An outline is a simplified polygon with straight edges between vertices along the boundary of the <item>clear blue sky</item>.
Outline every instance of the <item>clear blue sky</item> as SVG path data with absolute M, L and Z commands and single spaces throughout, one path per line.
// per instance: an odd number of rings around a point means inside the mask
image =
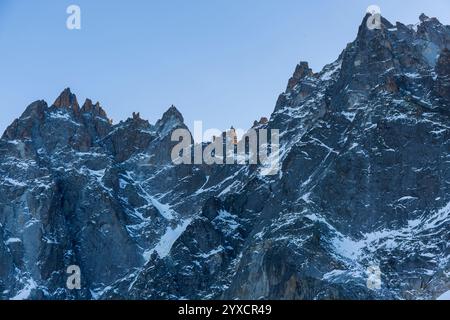
M 51 104 L 63 88 L 71 87 L 82 103 L 86 97 L 100 101 L 115 122 L 126 119 L 134 110 L 154 123 L 171 104 L 175 104 L 184 114 L 187 123 L 191 128 L 194 120 L 203 120 L 206 128 L 227 128 L 231 125 L 240 128 L 248 128 L 255 119 L 271 114 L 277 97 L 284 89 L 297 63 L 301 60 L 309 61 L 315 71 L 335 59 L 348 42 L 353 40 L 366 9 L 371 3 L 381 6 L 383 15 L 393 22 L 416 23 L 421 12 L 438 17 L 443 23 L 450 24 L 450 0 L 419 1 L 331 0 L 150 0 L 109 1 L 105 0 L 41 0 L 37 1 L 15 0 L 0 0 L 0 132 L 34 100 L 43 99 Z M 80 5 L 82 12 L 82 31 L 66 30 L 66 8 L 71 4 Z

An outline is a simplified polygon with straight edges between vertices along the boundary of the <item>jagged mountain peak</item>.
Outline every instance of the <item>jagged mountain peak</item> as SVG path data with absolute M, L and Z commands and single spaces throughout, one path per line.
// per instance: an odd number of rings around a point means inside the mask
M 87 111 L 92 109 L 94 105 L 92 100 L 88 98 L 87 97 L 82 107 L 82 110 Z M 98 101 L 97 104 L 99 104 Z
M 268 118 L 263 116 L 264 117 L 261 117 L 259 121 L 257 120 L 254 121 L 253 124 L 252 128 L 255 128 L 266 125 L 268 124 L 269 120 Z
M 426 14 L 422 13 L 421 14 L 419 17 L 420 22 L 422 22 L 422 23 L 429 20 L 430 19 Z
M 280 174 L 268 179 L 248 165 L 173 166 L 171 132 L 184 126 L 183 115 L 172 105 L 154 127 L 134 112 L 131 118 L 114 126 L 94 117 L 76 117 L 71 109 L 47 108 L 45 102 L 39 101 L 28 107 L 25 116 L 11 127 L 11 133 L 22 132 L 23 141 L 0 141 L 0 213 L 0 298 L 91 299 L 376 299 L 424 299 L 437 297 L 449 289 L 450 259 L 448 249 L 450 213 L 448 108 L 443 103 L 449 100 L 449 53 L 443 44 L 447 36 L 444 28 L 430 28 L 425 34 L 384 22 L 381 30 L 361 30 L 356 40 L 349 44 L 337 60 L 315 74 L 306 62 L 299 63 L 286 93 L 282 95 L 272 116 L 254 124 L 260 128 L 280 129 Z M 83 270 L 83 291 L 65 291 L 67 265 L 80 265 Z M 368 286 L 368 271 L 379 268 L 382 283 L 378 291 Z M 70 105 L 71 91 L 62 94 L 59 105 Z M 88 100 L 82 109 L 91 111 L 100 106 Z M 436 68 L 424 62 L 426 54 L 436 59 Z
M 20 118 L 26 118 L 31 117 L 42 118 L 46 110 L 48 109 L 48 105 L 46 101 L 42 100 L 37 100 L 29 105 L 21 116 Z
M 432 33 L 444 33 L 448 32 L 448 26 L 446 26 L 439 21 L 436 17 L 430 17 L 424 14 L 421 14 L 419 18 L 419 22 L 417 25 L 417 32 L 419 33 L 426 34 L 431 32 Z M 429 40 L 433 41 L 433 39 L 429 39 Z
M 171 105 L 171 106 L 163 115 L 162 120 L 168 119 L 172 117 L 176 118 L 177 119 L 181 122 L 184 122 L 184 118 L 179 110 L 173 105 Z
M 91 99 L 87 98 L 81 109 L 81 112 L 84 113 L 89 113 L 99 117 L 104 118 L 109 120 L 105 111 L 101 106 L 99 102 L 96 102 L 94 105 Z
M 73 108 L 74 111 L 79 111 L 79 106 L 76 95 L 72 93 L 70 88 L 65 88 L 58 97 L 53 104 L 53 106 L 60 108 Z
M 368 26 L 368 21 L 371 17 L 371 14 L 367 13 L 364 17 L 359 27 L 358 31 L 357 40 L 369 40 L 373 39 L 374 36 L 378 36 L 384 32 L 388 29 L 395 27 L 392 23 L 383 16 L 381 16 L 381 28 L 369 29 Z
M 150 124 L 148 120 L 142 118 L 140 114 L 140 112 L 132 112 L 132 113 L 131 117 L 128 117 L 124 123 L 123 121 L 116 126 L 118 127 L 124 128 L 128 128 L 131 130 L 135 129 L 139 130 L 144 129 L 149 130 L 149 132 L 153 129 L 151 124 Z
M 312 70 L 309 66 L 308 62 L 304 61 L 301 61 L 296 67 L 293 76 L 289 79 L 287 87 L 287 91 L 292 90 L 298 83 L 300 81 L 305 78 L 314 74 Z
M 140 114 L 139 112 L 135 113 L 137 112 L 133 112 L 132 115 L 133 120 L 139 120 L 141 119 Z
M 429 23 L 433 24 L 442 25 L 440 21 L 435 17 L 430 17 L 423 13 L 419 16 L 419 19 L 420 23 Z
M 179 128 L 186 128 L 186 125 L 184 123 L 184 118 L 179 110 L 173 105 L 163 114 L 163 115 L 161 119 L 157 121 L 157 122 L 155 126 L 157 131 L 163 136 L 167 135 L 168 133 L 174 129 Z

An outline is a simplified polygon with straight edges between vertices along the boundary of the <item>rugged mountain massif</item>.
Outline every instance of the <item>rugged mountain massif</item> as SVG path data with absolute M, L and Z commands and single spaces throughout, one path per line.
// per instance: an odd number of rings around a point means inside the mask
M 349 44 L 336 61 L 315 74 L 305 62 L 298 65 L 268 122 L 255 123 L 255 127 L 281 130 L 280 173 L 274 176 L 263 176 L 258 166 L 221 165 L 173 165 L 170 155 L 172 147 L 171 134 L 175 129 L 186 128 L 181 114 L 172 106 L 154 126 L 137 115 L 114 126 L 100 105 L 87 100 L 82 107 L 68 88 L 50 107 L 43 101 L 34 102 L 8 127 L 0 141 L 0 299 L 435 299 L 450 289 L 450 27 L 422 14 L 417 25 L 392 24 L 383 18 L 381 30 L 369 30 L 364 19 L 355 41 Z M 67 290 L 68 265 L 80 265 L 82 290 Z M 370 286 L 370 271 L 379 270 L 382 285 Z

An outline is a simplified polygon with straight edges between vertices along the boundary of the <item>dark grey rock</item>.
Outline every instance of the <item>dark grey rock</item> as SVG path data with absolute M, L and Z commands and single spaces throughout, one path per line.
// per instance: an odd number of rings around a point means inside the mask
M 100 105 L 88 99 L 80 109 L 75 95 L 67 88 L 50 108 L 43 100 L 33 103 L 7 128 L 0 141 L 0 298 L 41 299 L 434 299 L 450 288 L 450 213 L 449 44 L 450 28 L 423 14 L 417 27 L 391 23 L 383 18 L 381 30 L 367 30 L 364 18 L 355 41 L 348 44 L 337 60 L 315 74 L 304 61 L 297 66 L 271 117 L 254 123 L 256 129 L 279 129 L 281 133 L 281 172 L 275 176 L 262 176 L 259 166 L 217 165 L 173 165 L 170 156 L 172 148 L 171 133 L 177 129 L 187 129 L 181 113 L 173 106 L 153 125 L 135 113 L 127 120 L 114 125 Z M 71 265 L 81 266 L 83 290 L 71 291 L 66 288 L 66 268 Z M 375 267 L 380 269 L 381 288 L 368 287 L 368 270 Z

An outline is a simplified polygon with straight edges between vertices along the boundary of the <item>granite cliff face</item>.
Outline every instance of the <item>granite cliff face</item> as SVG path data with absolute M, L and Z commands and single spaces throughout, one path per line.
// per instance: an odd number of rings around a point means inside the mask
M 434 299 L 450 289 L 450 27 L 422 14 L 417 25 L 392 24 L 383 18 L 381 30 L 368 30 L 364 19 L 355 41 L 349 44 L 336 61 L 315 74 L 304 61 L 298 65 L 271 117 L 254 124 L 256 128 L 279 129 L 281 133 L 281 170 L 277 176 L 263 176 L 258 166 L 218 165 L 174 165 L 171 160 L 171 132 L 186 126 L 179 111 L 172 106 L 154 126 L 137 114 L 114 126 L 100 105 L 88 100 L 80 107 L 75 95 L 67 88 L 50 107 L 43 101 L 34 102 L 7 129 L 0 140 L 0 298 L 6 299 Z M 66 287 L 68 265 L 79 265 L 82 272 L 82 289 L 70 291 Z M 380 270 L 381 287 L 369 286 L 370 270 Z

